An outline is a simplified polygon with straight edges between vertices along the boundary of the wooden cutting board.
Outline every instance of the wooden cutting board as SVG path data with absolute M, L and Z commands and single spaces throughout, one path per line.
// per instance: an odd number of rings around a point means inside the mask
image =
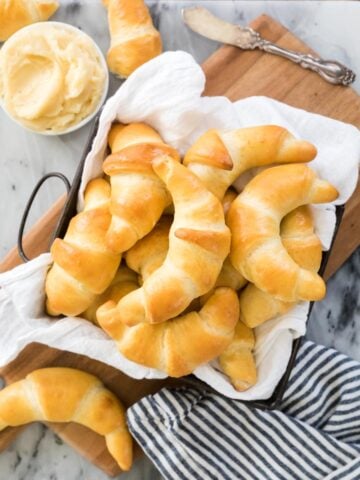
M 233 101 L 253 95 L 265 95 L 299 108 L 318 113 L 353 124 L 360 128 L 360 97 L 350 88 L 330 85 L 314 73 L 303 69 L 281 58 L 257 51 L 245 52 L 231 46 L 224 46 L 212 55 L 203 65 L 207 80 L 205 95 L 224 95 Z M 86 357 L 52 349 L 38 344 L 32 344 L 22 351 L 19 357 L 0 371 L 6 382 L 10 383 L 24 376 L 33 369 L 48 366 L 74 366 L 99 376 L 110 389 L 128 406 L 132 404 L 145 395 L 158 391 L 162 386 L 172 384 L 169 380 L 138 381 L 131 379 L 115 369 Z M 89 430 L 74 424 L 63 425 L 50 424 L 60 437 L 93 463 L 110 475 L 119 474 L 119 469 L 107 451 L 103 439 Z M 342 223 L 326 271 L 327 278 L 339 268 L 360 243 L 360 216 L 356 214 L 360 204 L 360 186 L 347 205 Z M 62 197 L 27 234 L 24 244 L 28 256 L 33 257 L 48 249 L 50 236 L 54 229 L 64 202 Z M 284 47 L 304 52 L 310 52 L 309 48 L 277 22 L 264 15 L 252 22 L 251 26 L 261 33 L 264 37 L 275 42 Z M 22 262 L 14 248 L 0 265 L 0 271 L 5 271 Z M 8 429 L 0 434 L 0 450 L 5 448 L 21 429 Z

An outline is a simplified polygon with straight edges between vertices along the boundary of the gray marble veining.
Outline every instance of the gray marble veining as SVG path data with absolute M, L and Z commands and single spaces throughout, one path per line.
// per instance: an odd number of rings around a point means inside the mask
M 307 331 L 307 337 L 315 342 L 331 346 L 357 360 L 360 361 L 360 249 L 359 247 L 342 267 L 327 283 L 327 297 L 321 302 L 316 303 L 312 312 Z
M 360 16 L 360 2 L 292 1 L 190 1 L 165 0 L 148 2 L 156 25 L 160 28 L 165 48 L 169 50 L 182 49 L 190 53 L 200 62 L 204 61 L 219 45 L 201 37 L 184 27 L 181 18 L 181 9 L 185 6 L 202 4 L 226 20 L 246 24 L 261 13 L 266 13 L 283 24 L 325 58 L 334 58 L 344 63 L 359 74 L 354 87 L 360 93 L 360 31 L 358 27 Z M 35 183 L 43 174 L 52 171 L 60 171 L 72 179 L 88 134 L 89 127 L 85 127 L 79 131 L 62 137 L 44 137 L 27 132 L 12 122 L 0 110 L 0 219 L 0 259 L 15 243 L 18 226 L 23 209 Z M 8 449 L 0 455 L 0 480 L 104 480 L 108 477 L 83 459 L 53 433 L 42 425 L 32 425 L 24 431 Z M 309 325 L 307 336 L 319 343 L 333 346 L 360 361 L 360 250 L 358 250 L 334 276 L 329 282 L 327 298 L 315 306 Z M 80 28 L 92 36 L 105 54 L 109 41 L 105 11 L 100 0 L 61 0 L 61 7 L 53 19 L 67 22 Z M 64 189 L 57 180 L 45 184 L 29 218 L 30 225 L 57 199 Z M 136 462 L 131 472 L 121 476 L 121 480 L 153 480 L 161 478 L 150 462 L 143 458 Z M 110 95 L 118 88 L 120 82 L 112 76 L 110 86 Z

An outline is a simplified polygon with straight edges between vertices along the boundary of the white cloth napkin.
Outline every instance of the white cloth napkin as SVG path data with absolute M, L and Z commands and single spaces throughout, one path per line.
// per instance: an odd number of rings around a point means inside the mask
M 360 133 L 355 127 L 324 117 L 299 110 L 265 97 L 252 97 L 233 103 L 224 97 L 201 97 L 205 82 L 204 72 L 189 54 L 180 51 L 165 53 L 139 68 L 119 89 L 104 107 L 92 149 L 86 160 L 79 199 L 79 210 L 82 205 L 82 192 L 88 181 L 102 174 L 102 165 L 106 148 L 106 139 L 111 123 L 115 120 L 126 123 L 143 121 L 156 128 L 164 139 L 183 153 L 201 133 L 210 128 L 235 128 L 265 124 L 277 124 L 287 128 L 298 137 L 313 142 L 318 149 L 318 155 L 311 165 L 322 177 L 335 185 L 341 194 L 335 204 L 343 204 L 351 195 L 357 182 L 360 153 Z M 163 378 L 164 373 L 129 362 L 118 353 L 113 342 L 98 328 L 79 318 L 64 318 L 56 321 L 44 313 L 44 281 L 47 269 L 51 261 L 49 254 L 44 254 L 32 261 L 0 276 L 0 328 L 2 333 L 0 341 L 0 366 L 8 363 L 30 342 L 39 342 L 57 348 L 89 356 L 115 367 L 135 378 Z M 286 368 L 290 356 L 293 339 L 304 334 L 309 304 L 304 301 L 286 314 L 256 328 L 256 347 L 255 354 L 259 378 L 258 383 L 246 392 L 236 392 L 220 370 L 216 361 L 196 369 L 194 374 L 226 396 L 246 400 L 269 398 Z M 333 205 L 321 205 L 314 208 L 316 229 L 325 250 L 329 248 L 334 230 L 335 216 Z

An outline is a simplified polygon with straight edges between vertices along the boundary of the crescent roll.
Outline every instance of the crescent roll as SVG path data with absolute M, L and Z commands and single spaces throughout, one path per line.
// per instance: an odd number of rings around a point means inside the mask
M 265 170 L 252 179 L 230 207 L 227 217 L 227 221 L 232 233 L 232 242 L 230 256 L 232 264 L 246 278 L 262 290 L 285 302 L 292 302 L 300 300 L 319 300 L 324 297 L 326 289 L 325 284 L 321 277 L 313 271 L 302 268 L 293 260 L 280 239 L 280 222 L 285 215 L 299 206 L 311 203 L 322 203 L 334 201 L 338 196 L 337 190 L 329 183 L 318 178 L 315 172 L 305 165 L 300 164 L 273 167 Z
M 163 216 L 151 232 L 146 236 L 137 242 L 131 249 L 126 252 L 125 257 L 126 262 L 129 268 L 133 270 L 139 274 L 141 284 L 156 270 L 163 264 L 167 255 L 169 247 L 169 234 L 173 218 L 169 216 Z
M 142 323 L 129 327 L 119 322 L 112 316 L 98 316 L 101 327 L 115 340 L 119 350 L 126 358 L 137 363 L 166 372 L 169 376 L 178 377 L 189 374 L 200 365 L 217 357 L 230 343 L 234 334 L 234 329 L 239 317 L 239 308 L 237 294 L 229 288 L 218 288 L 198 313 L 194 311 L 159 324 Z
M 124 266 L 120 266 L 120 267 L 109 287 L 101 295 L 97 296 L 90 306 L 85 311 L 81 313 L 81 317 L 97 325 L 96 312 L 98 308 L 110 298 L 117 302 L 124 296 L 137 288 L 138 288 L 138 277 L 135 272 Z
M 303 268 L 316 272 L 319 270 L 322 258 L 322 248 L 320 240 L 314 231 L 314 222 L 311 209 L 308 205 L 304 205 L 297 208 L 286 215 L 282 221 L 280 227 L 281 239 L 284 246 L 293 260 Z
M 132 464 L 132 439 L 127 427 L 124 407 L 113 393 L 106 389 L 99 379 L 92 375 L 76 369 L 55 367 L 36 370 L 29 374 L 23 379 L 6 386 L 0 393 L 0 431 L 9 426 L 17 426 L 36 421 L 61 422 L 75 422 L 85 426 L 105 437 L 107 448 L 122 470 L 129 470 Z
M 71 219 L 64 239 L 56 238 L 51 247 L 51 255 L 54 262 L 46 277 L 45 289 L 47 298 L 46 303 L 47 312 L 51 315 L 63 314 L 69 316 L 74 316 L 78 315 L 88 308 L 98 295 L 105 291 L 113 279 L 115 275 L 121 260 L 121 255 L 113 253 L 106 245 L 105 238 L 111 219 L 109 208 L 110 194 L 110 185 L 103 179 L 99 178 L 89 182 L 85 191 L 85 205 L 84 210 Z
M 247 390 L 252 386 L 256 384 L 257 378 L 257 373 L 253 351 L 255 344 L 255 340 L 254 331 L 239 320 L 236 326 L 234 337 L 228 347 L 223 351 L 219 357 L 219 362 L 221 367 L 224 372 L 230 379 L 236 390 L 241 391 Z
M 103 2 L 108 9 L 108 21 L 111 39 L 111 45 L 107 55 L 107 62 L 110 70 L 114 73 L 123 78 L 128 76 L 138 67 L 161 53 L 162 49 L 162 43 L 160 35 L 154 26 L 148 8 L 143 0 L 103 0 Z
M 175 317 L 184 311 L 191 301 L 209 291 L 214 285 L 222 267 L 223 262 L 229 252 L 230 240 L 230 232 L 225 223 L 222 205 L 217 198 L 206 189 L 198 178 L 185 167 L 169 157 L 159 157 L 154 160 L 153 168 L 169 190 L 173 200 L 175 212 L 173 221 L 169 234 L 169 249 L 163 264 L 146 279 L 141 288 L 123 297 L 118 304 L 111 302 L 104 304 L 97 312 L 98 321 L 102 325 L 109 316 L 114 321 L 132 325 L 142 322 L 159 323 Z
M 242 288 L 248 281 L 242 276 L 240 272 L 235 269 L 232 264 L 229 257 L 227 257 L 224 262 L 220 273 L 215 283 L 215 287 L 228 287 L 233 289 L 236 291 Z M 222 200 L 222 203 L 225 216 L 226 215 L 232 203 L 237 197 L 238 195 L 236 191 L 230 188 L 226 192 Z
M 11 35 L 20 29 L 33 23 L 46 20 L 55 13 L 59 6 L 59 2 L 55 0 L 0 0 L 0 42 L 7 40 Z
M 265 166 L 278 163 L 282 164 L 308 162 L 316 156 L 317 150 L 311 143 L 297 139 L 284 128 L 273 125 L 268 125 L 227 131 L 215 130 L 209 130 L 198 139 L 186 154 L 183 163 L 201 179 L 204 184 L 213 194 L 222 199 L 227 189 L 242 173 L 251 168 Z
M 141 278 L 140 283 L 144 281 L 156 270 L 162 265 L 165 260 L 169 247 L 169 234 L 173 218 L 170 216 L 163 216 L 155 227 L 148 235 L 137 242 L 125 255 L 126 262 L 129 268 L 137 272 Z M 234 290 L 240 290 L 248 281 L 233 267 L 229 258 L 226 258 L 224 262 L 214 287 L 228 287 Z M 230 189 L 226 194 L 222 202 L 225 214 L 226 213 L 232 201 L 237 197 L 237 193 Z M 207 299 L 212 292 L 208 292 L 206 296 Z
M 281 240 L 287 251 L 291 257 L 300 267 L 316 272 L 319 270 L 322 257 L 322 247 L 319 239 L 314 232 L 314 227 L 312 215 L 310 207 L 305 205 L 297 208 L 288 214 L 281 223 Z M 284 314 L 294 306 L 295 302 L 284 302 L 259 289 L 254 284 L 250 284 L 240 293 L 241 319 L 246 325 L 253 328 L 278 315 Z
M 172 221 L 172 217 L 164 216 L 149 234 L 145 237 L 137 242 L 130 250 L 126 252 L 125 257 L 128 266 L 139 274 L 141 284 L 156 270 L 162 265 L 166 258 L 169 247 L 169 234 Z M 236 291 L 243 287 L 248 282 L 232 265 L 229 258 L 227 256 L 213 288 L 220 287 L 229 287 Z M 214 291 L 212 289 L 200 298 L 202 305 Z
M 109 135 L 109 143 L 112 153 L 105 161 L 103 165 L 104 172 L 110 176 L 111 188 L 111 211 L 112 217 L 111 222 L 106 238 L 107 245 L 116 253 L 124 252 L 130 248 L 141 238 L 151 231 L 162 214 L 165 207 L 171 203 L 171 198 L 164 184 L 154 171 L 152 165 L 154 159 L 167 155 L 179 162 L 179 156 L 176 150 L 164 143 L 158 133 L 148 125 L 141 123 L 135 123 L 128 125 L 115 124 L 112 128 Z

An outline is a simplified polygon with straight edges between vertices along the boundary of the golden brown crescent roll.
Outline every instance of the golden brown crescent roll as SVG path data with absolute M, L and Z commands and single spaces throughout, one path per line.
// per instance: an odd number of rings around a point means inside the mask
M 178 161 L 179 156 L 175 149 L 165 144 L 157 132 L 148 125 L 141 123 L 126 125 L 118 124 L 112 127 L 109 136 L 109 144 L 113 153 L 104 161 L 103 168 L 105 173 L 110 176 L 111 188 L 111 206 L 112 220 L 105 241 L 114 252 L 122 252 L 128 250 L 141 238 L 150 232 L 162 214 L 165 207 L 171 203 L 171 198 L 164 184 L 153 170 L 152 163 L 155 158 L 167 155 Z
M 36 421 L 63 422 L 75 422 L 85 426 L 105 437 L 107 448 L 122 470 L 129 470 L 132 464 L 132 438 L 127 428 L 124 408 L 114 394 L 104 387 L 98 378 L 85 372 L 70 368 L 53 367 L 36 370 L 27 375 L 25 379 L 12 383 L 0 391 L 0 431 L 9 426 L 17 426 Z
M 292 211 L 284 217 L 280 226 L 281 240 L 283 244 L 292 258 L 297 263 L 303 268 L 316 272 L 319 270 L 322 258 L 322 248 L 321 243 L 314 231 L 314 222 L 311 208 L 307 205 L 303 205 Z
M 125 257 L 127 264 L 130 268 L 138 273 L 141 277 L 140 284 L 147 279 L 154 271 L 160 267 L 165 260 L 169 246 L 169 233 L 173 218 L 169 216 L 163 216 L 158 223 L 150 233 L 135 244 L 131 249 L 126 252 Z M 228 287 L 234 290 L 240 290 L 248 281 L 233 267 L 229 258 L 226 258 L 223 265 L 214 287 Z M 223 205 L 225 213 L 233 200 L 237 197 L 237 193 L 230 189 L 224 198 Z M 205 295 L 207 300 L 212 291 Z
M 319 300 L 324 297 L 326 289 L 325 284 L 321 277 L 314 272 L 300 267 L 291 257 L 281 241 L 280 232 L 280 222 L 285 215 L 299 206 L 306 204 L 331 202 L 338 197 L 338 192 L 331 184 L 318 178 L 315 172 L 305 165 L 301 164 L 276 166 L 265 170 L 256 176 L 248 183 L 243 191 L 232 204 L 227 215 L 227 221 L 232 233 L 232 242 L 230 256 L 233 266 L 260 289 L 271 294 L 281 300 L 288 302 L 300 300 Z
M 255 338 L 252 329 L 246 326 L 243 322 L 239 320 L 235 329 L 235 334 L 233 339 L 227 348 L 223 351 L 219 357 L 219 363 L 224 372 L 230 379 L 236 390 L 241 391 L 247 390 L 252 386 L 256 384 L 257 378 L 257 373 L 253 351 L 255 344 Z
M 213 288 L 199 298 L 200 305 L 204 305 L 204 304 L 209 298 L 213 293 L 214 289 L 220 287 L 226 287 L 231 288 L 236 291 L 240 290 L 247 284 L 247 280 L 243 277 L 241 273 L 236 270 L 231 263 L 231 262 L 228 256 L 224 262 L 222 268 Z
M 247 281 L 240 272 L 235 269 L 232 264 L 229 257 L 227 257 L 224 262 L 222 268 L 214 286 L 215 287 L 199 298 L 200 304 L 203 305 L 213 293 L 214 288 L 221 287 L 227 287 L 231 288 L 236 291 L 240 290 L 242 288 L 246 285 Z M 229 209 L 231 204 L 238 195 L 236 191 L 232 189 L 228 189 L 223 198 L 222 203 L 225 215 Z
M 101 295 L 97 296 L 90 306 L 80 315 L 82 317 L 91 322 L 98 325 L 96 314 L 97 309 L 104 303 L 110 299 L 110 298 L 117 302 L 124 296 L 139 287 L 138 281 L 138 277 L 135 272 L 124 266 L 120 266 L 120 267 L 109 287 Z
M 228 287 L 233 289 L 237 291 L 243 287 L 247 282 L 247 281 L 233 266 L 228 256 L 224 262 L 222 268 L 218 277 L 215 284 L 215 287 Z
M 18 30 L 30 24 L 46 20 L 55 13 L 59 6 L 59 2 L 55 0 L 0 0 L 0 42 L 7 40 L 10 36 Z
M 227 257 L 224 262 L 222 269 L 219 275 L 215 284 L 215 287 L 229 287 L 237 291 L 243 287 L 248 281 L 243 277 L 239 271 L 234 268 L 231 262 L 229 257 Z M 224 214 L 226 215 L 232 203 L 238 196 L 237 192 L 230 187 L 226 192 L 222 200 L 223 210 L 224 208 Z
M 319 270 L 322 257 L 322 251 L 321 242 L 314 232 L 314 227 L 312 215 L 310 208 L 306 205 L 297 208 L 284 217 L 280 227 L 281 237 L 281 241 L 294 261 L 301 267 L 316 272 Z M 248 326 L 253 328 L 278 315 L 284 314 L 294 306 L 295 302 L 284 302 L 274 297 L 270 294 L 259 289 L 253 284 L 249 284 L 240 294 L 241 319 Z
M 154 169 L 165 184 L 172 196 L 175 213 L 169 236 L 169 249 L 164 263 L 146 279 L 141 288 L 123 297 L 118 304 L 110 302 L 100 307 L 96 315 L 101 325 L 110 318 L 114 321 L 132 325 L 142 322 L 157 323 L 173 318 L 183 312 L 193 299 L 202 295 L 213 287 L 220 272 L 224 260 L 229 252 L 230 232 L 225 224 L 222 206 L 218 199 L 206 189 L 198 178 L 185 167 L 169 157 L 158 157 L 154 162 Z
M 277 163 L 281 164 L 307 162 L 313 159 L 317 153 L 315 147 L 310 143 L 302 140 L 298 140 L 284 128 L 273 125 L 245 128 L 230 131 L 210 130 L 203 134 L 186 153 L 183 163 L 200 178 L 207 188 L 219 198 L 222 199 L 228 187 L 243 173 L 250 168 L 270 165 Z
M 125 257 L 126 262 L 129 267 L 140 275 L 140 282 L 141 284 L 156 270 L 162 265 L 165 260 L 169 247 L 169 233 L 173 218 L 169 216 L 163 216 L 158 223 L 150 233 L 138 241 L 131 249 L 126 252 Z
M 159 32 L 154 28 L 150 13 L 146 5 L 143 0 L 103 0 L 103 2 L 108 9 L 108 18 L 111 40 L 111 45 L 107 55 L 107 59 L 108 65 L 111 71 L 121 77 L 127 77 L 137 68 L 144 63 L 160 54 L 162 50 L 162 44 Z
M 192 312 L 156 325 L 144 323 L 129 327 L 117 321 L 114 316 L 98 316 L 101 327 L 116 341 L 119 351 L 127 358 L 137 363 L 164 371 L 170 376 L 177 377 L 187 375 L 200 365 L 217 357 L 229 344 L 233 337 L 235 326 L 239 317 L 239 308 L 237 294 L 229 288 L 218 288 L 199 312 Z
M 51 315 L 57 315 L 62 314 L 70 316 L 78 315 L 88 308 L 98 295 L 102 293 L 109 286 L 115 275 L 121 260 L 121 255 L 115 254 L 106 246 L 105 238 L 111 219 L 109 208 L 110 194 L 110 185 L 103 179 L 98 178 L 89 182 L 85 192 L 85 205 L 84 210 L 71 219 L 64 239 L 56 238 L 51 247 L 51 253 L 54 263 L 47 275 L 45 286 L 47 299 L 46 304 L 47 312 Z

